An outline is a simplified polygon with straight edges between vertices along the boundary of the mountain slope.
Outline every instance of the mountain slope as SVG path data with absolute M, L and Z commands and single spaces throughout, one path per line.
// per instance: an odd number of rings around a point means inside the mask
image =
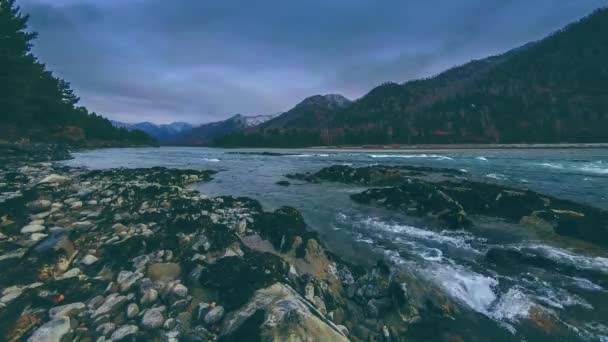
M 202 145 L 207 145 L 217 138 L 235 132 L 239 132 L 249 128 L 257 126 L 276 117 L 278 114 L 250 116 L 244 116 L 240 114 L 236 114 L 228 119 L 221 121 L 208 123 L 186 130 L 182 131 L 161 142 L 171 145 L 189 145 L 193 146 Z
M 519 143 L 608 142 L 608 55 L 608 9 L 601 9 L 540 41 L 530 43 L 501 55 L 470 62 L 464 65 L 451 69 L 431 78 L 407 82 L 403 84 L 387 83 L 377 87 L 351 105 L 319 116 L 311 112 L 299 114 L 310 120 L 277 122 L 274 126 L 261 127 L 254 132 L 235 134 L 217 140 L 217 144 L 223 146 L 299 146 L 322 145 L 407 143 Z
M 163 124 L 157 125 L 149 122 L 131 123 L 126 123 L 118 121 L 112 121 L 112 124 L 116 127 L 126 128 L 130 131 L 137 129 L 142 131 L 157 139 L 161 144 L 171 139 L 180 133 L 189 130 L 193 128 L 194 126 L 188 123 L 182 122 L 175 122 L 168 124 Z

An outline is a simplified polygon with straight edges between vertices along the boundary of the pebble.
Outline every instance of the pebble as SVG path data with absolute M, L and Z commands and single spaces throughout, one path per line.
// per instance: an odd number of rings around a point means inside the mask
M 181 284 L 177 284 L 173 289 L 173 293 L 179 297 L 186 297 L 188 293 L 188 291 L 187 287 Z
M 73 317 L 84 311 L 86 309 L 86 305 L 82 302 L 73 303 L 64 305 L 52 308 L 49 311 L 49 318 L 53 319 L 61 317 Z
M 131 319 L 135 317 L 139 314 L 139 308 L 136 303 L 132 303 L 128 305 L 127 310 L 127 316 L 130 320 Z
M 28 342 L 43 342 L 62 341 L 67 340 L 70 336 L 72 330 L 70 323 L 70 319 L 66 317 L 59 317 L 61 318 L 54 319 L 44 324 L 37 329 L 28 340 Z

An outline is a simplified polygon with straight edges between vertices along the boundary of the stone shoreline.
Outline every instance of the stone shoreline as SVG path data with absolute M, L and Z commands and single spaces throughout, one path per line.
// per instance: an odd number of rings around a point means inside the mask
M 281 341 L 292 339 L 323 341 L 398 341 L 417 332 L 411 327 L 424 319 L 431 303 L 434 321 L 448 301 L 436 299 L 422 304 L 422 295 L 415 302 L 408 299 L 417 292 L 416 280 L 395 279 L 382 261 L 370 271 L 351 265 L 328 252 L 295 209 L 287 207 L 265 213 L 257 201 L 247 198 L 220 197 L 212 198 L 186 187 L 190 184 L 208 181 L 215 172 L 159 168 L 92 171 L 64 167 L 45 161 L 46 150 L 39 154 L 31 150 L 21 159 L 15 154 L 3 161 L 0 173 L 0 339 L 10 341 L 240 341 L 244 340 Z
M 368 269 L 352 264 L 327 250 L 296 209 L 285 207 L 266 213 L 258 201 L 248 198 L 210 197 L 188 188 L 190 184 L 208 181 L 213 177 L 214 171 L 166 169 L 168 168 L 89 170 L 65 167 L 47 161 L 48 149 L 29 150 L 22 159 L 15 152 L 0 165 L 0 341 L 272 341 L 298 340 L 325 341 L 451 341 L 474 340 L 480 337 L 510 339 L 509 331 L 498 329 L 487 335 L 478 333 L 494 323 L 486 317 L 464 312 L 440 290 L 406 272 L 396 272 L 387 259 Z M 354 200 L 383 206 L 461 227 L 474 222 L 469 205 L 462 198 L 452 199 L 447 183 L 457 181 L 462 175 L 456 170 L 383 166 L 355 169 L 344 166 L 333 166 L 314 174 L 292 175 L 288 178 L 313 182 L 334 181 L 371 186 L 369 190 L 353 196 Z M 529 327 L 541 336 L 568 337 L 571 332 L 561 330 L 553 324 L 550 331 L 544 329 L 556 317 L 548 317 L 539 311 Z M 541 263 L 497 250 L 488 255 L 489 259 L 507 264 L 512 260 Z M 577 218 L 588 208 L 552 213 Z M 529 224 L 541 225 L 548 221 L 543 215 Z M 424 193 L 432 199 L 428 204 L 416 196 Z

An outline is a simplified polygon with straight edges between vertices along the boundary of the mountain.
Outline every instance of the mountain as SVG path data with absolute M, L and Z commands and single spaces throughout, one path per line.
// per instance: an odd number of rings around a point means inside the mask
M 271 120 L 268 121 L 259 126 L 262 129 L 282 128 L 301 127 L 309 127 L 309 125 L 316 125 L 317 122 L 327 120 L 331 114 L 338 110 L 344 109 L 352 104 L 350 100 L 341 95 L 335 94 L 329 94 L 327 95 L 319 95 L 311 96 L 303 100 L 292 109 Z
M 430 78 L 410 81 L 402 84 L 388 82 L 377 87 L 351 104 L 329 109 L 322 105 L 323 100 L 317 97 L 310 103 L 306 100 L 290 111 L 256 129 L 235 133 L 216 139 L 215 144 L 221 146 L 277 146 L 294 147 L 320 145 L 377 144 L 498 143 L 608 142 L 608 51 L 608 9 L 603 8 L 541 40 L 527 44 L 503 54 L 469 62 Z
M 150 135 L 155 138 L 161 143 L 163 143 L 171 139 L 180 133 L 189 130 L 193 128 L 194 126 L 188 123 L 182 122 L 176 122 L 168 124 L 163 124 L 157 125 L 149 122 L 131 123 L 126 123 L 118 121 L 112 121 L 112 124 L 116 127 L 126 128 L 130 131 L 137 129 L 142 131 Z
M 215 139 L 230 133 L 237 132 L 260 125 L 278 116 L 279 114 L 249 116 L 245 116 L 240 114 L 236 114 L 228 119 L 221 121 L 208 123 L 186 130 L 184 130 L 173 136 L 171 138 L 161 142 L 172 145 L 207 145 Z
M 94 147 L 107 146 L 151 145 L 158 144 L 153 138 L 139 130 L 130 131 L 115 127 L 105 118 L 78 105 L 79 99 L 74 93 L 68 82 L 55 76 L 51 71 L 31 53 L 32 43 L 37 34 L 27 28 L 28 16 L 21 13 L 14 0 L 0 1 L 0 114 L 0 141 L 43 142 L 65 143 L 74 146 Z

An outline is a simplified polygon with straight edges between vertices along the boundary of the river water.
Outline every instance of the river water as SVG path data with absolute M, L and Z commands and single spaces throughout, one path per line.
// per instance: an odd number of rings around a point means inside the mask
M 326 183 L 314 184 L 295 182 L 286 187 L 276 185 L 287 173 L 315 171 L 330 165 L 341 164 L 360 166 L 375 164 L 427 166 L 465 170 L 471 177 L 536 191 L 608 209 L 608 149 L 458 150 L 402 151 L 265 150 L 289 155 L 276 156 L 253 154 L 239 154 L 232 150 L 178 147 L 105 149 L 74 153 L 75 160 L 66 161 L 66 165 L 92 168 L 137 167 L 159 166 L 218 170 L 213 181 L 195 186 L 201 192 L 211 195 L 247 196 L 259 200 L 267 211 L 286 205 L 297 208 L 331 250 L 347 259 L 364 264 L 371 264 L 380 257 L 388 258 L 394 267 L 403 267 L 444 292 L 473 316 L 478 315 L 494 323 L 488 330 L 489 336 L 493 330 L 506 333 L 510 340 L 533 341 L 535 336 L 526 334 L 525 323 L 533 311 L 539 309 L 551 316 L 572 333 L 572 340 L 608 342 L 608 251 L 582 248 L 561 243 L 544 241 L 504 222 L 492 221 L 466 231 L 432 229 L 413 219 L 388 210 L 357 204 L 350 200 L 349 195 L 365 189 L 351 185 Z M 554 271 L 523 265 L 508 269 L 491 264 L 485 258 L 487 251 L 493 248 L 513 250 L 554 261 L 561 271 Z

